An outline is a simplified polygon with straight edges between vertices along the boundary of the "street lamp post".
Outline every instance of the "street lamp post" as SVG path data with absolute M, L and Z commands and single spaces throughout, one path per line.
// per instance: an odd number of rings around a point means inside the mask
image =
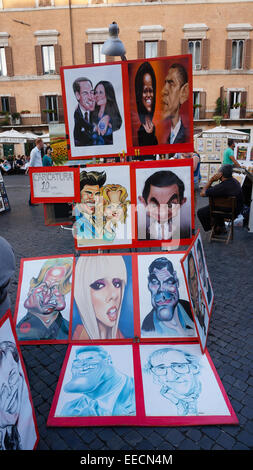
M 112 22 L 109 27 L 109 37 L 104 43 L 102 47 L 102 52 L 104 55 L 113 56 L 120 56 L 122 61 L 127 60 L 125 55 L 126 51 L 126 50 L 123 43 L 122 42 L 118 37 L 119 32 L 119 28 L 116 22 Z

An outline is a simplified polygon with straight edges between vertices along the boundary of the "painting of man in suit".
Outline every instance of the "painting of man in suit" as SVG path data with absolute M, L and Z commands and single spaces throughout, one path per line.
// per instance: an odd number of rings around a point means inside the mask
M 165 122 L 169 121 L 170 131 L 169 135 L 166 135 L 166 141 L 163 143 L 171 144 L 184 143 L 189 141 L 188 130 L 183 123 L 180 111 L 182 104 L 188 100 L 189 96 L 189 92 L 188 73 L 184 66 L 180 63 L 174 63 L 169 68 L 166 76 L 164 85 L 161 92 L 162 108 L 163 118 Z

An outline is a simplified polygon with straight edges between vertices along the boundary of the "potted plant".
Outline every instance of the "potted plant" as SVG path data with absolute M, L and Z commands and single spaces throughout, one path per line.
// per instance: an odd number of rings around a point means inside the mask
M 220 126 L 221 125 L 222 117 L 223 116 L 220 116 L 216 115 L 218 116 L 213 116 L 213 118 L 215 122 L 216 126 Z
M 214 112 L 214 116 L 221 116 L 222 114 L 222 102 L 221 97 L 218 97 L 216 100 L 216 107 Z
M 11 114 L 11 116 L 13 124 L 17 124 L 16 125 L 20 124 L 21 120 L 20 118 L 21 116 L 19 112 L 15 112 Z
M 225 97 L 222 104 L 222 113 L 224 118 L 228 118 L 228 107 L 227 98 Z
M 0 114 L 0 122 L 2 126 L 9 125 L 9 119 L 10 117 L 9 112 L 5 111 L 1 111 Z

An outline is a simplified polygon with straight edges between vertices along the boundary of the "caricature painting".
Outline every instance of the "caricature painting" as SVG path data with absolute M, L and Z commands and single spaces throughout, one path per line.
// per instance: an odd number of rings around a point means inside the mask
M 81 255 L 77 260 L 75 272 L 75 279 L 72 334 L 72 340 L 78 341 L 97 340 L 111 340 L 128 338 L 134 336 L 133 325 L 133 303 L 132 280 L 132 263 L 131 256 L 111 255 Z
M 141 338 L 196 338 L 196 331 L 191 311 L 190 304 L 180 260 L 184 254 L 180 253 L 161 253 L 152 254 L 142 254 L 138 255 L 138 270 L 139 296 L 141 331 Z
M 204 351 L 206 346 L 209 323 L 210 319 L 208 313 L 207 307 L 203 291 L 201 286 L 199 274 L 197 268 L 197 262 L 195 253 L 194 246 L 193 246 L 187 255 L 182 261 L 184 271 L 192 310 L 198 333 L 202 349 Z
M 99 345 L 74 345 L 71 349 L 64 375 L 54 415 L 55 417 L 68 418 L 102 417 L 109 416 L 135 416 L 136 412 L 133 361 L 132 349 L 131 345 L 107 345 L 103 346 Z
M 80 180 L 81 202 L 75 205 L 74 212 L 75 216 L 75 220 L 73 232 L 75 239 L 77 249 L 80 249 L 93 246 L 100 246 L 104 245 L 110 247 L 114 245 L 130 245 L 132 241 L 131 199 L 130 184 L 130 172 L 129 165 L 113 166 L 99 166 L 83 168 L 80 173 Z
M 178 240 L 191 238 L 192 234 L 192 218 L 191 181 L 191 166 L 171 166 L 165 167 L 163 164 L 163 167 L 137 168 L 136 173 L 137 203 L 137 218 L 138 240 L 159 240 L 170 241 L 174 239 Z
M 15 321 L 17 334 L 19 341 L 68 341 L 69 333 L 69 324 L 72 305 L 72 277 L 74 261 L 74 256 L 65 256 L 39 259 L 22 259 L 21 264 L 19 286 L 19 293 L 17 300 L 15 315 Z
M 228 407 L 206 355 L 202 355 L 199 345 L 167 344 L 157 344 L 153 345 L 140 345 L 140 352 L 144 392 L 145 410 L 147 416 L 174 416 L 178 417 L 201 416 L 230 416 L 230 411 Z
M 196 256 L 196 260 L 200 279 L 203 290 L 204 295 L 208 309 L 209 316 L 210 316 L 211 310 L 213 304 L 214 296 L 213 290 L 210 278 L 208 271 L 207 264 L 202 241 L 201 234 L 199 233 L 194 244 Z
M 82 158 L 90 158 L 92 156 L 118 154 L 126 151 L 126 143 L 124 113 L 121 64 L 111 64 L 113 65 L 67 67 L 63 68 L 62 76 L 63 90 L 66 102 L 66 120 L 69 133 L 70 151 L 69 158 L 73 159 Z
M 172 152 L 180 151 L 180 147 L 185 151 L 190 148 L 192 140 L 192 76 L 191 55 L 162 58 L 157 58 L 137 60 L 128 62 L 129 90 L 130 100 L 131 132 L 132 140 L 131 144 L 133 148 L 140 148 L 142 154 L 146 154 Z
M 10 315 L 4 317 L 0 322 L 0 450 L 32 450 L 36 447 L 38 439 L 37 428 L 31 396 L 22 357 L 14 335 L 14 328 L 12 328 L 12 317 Z

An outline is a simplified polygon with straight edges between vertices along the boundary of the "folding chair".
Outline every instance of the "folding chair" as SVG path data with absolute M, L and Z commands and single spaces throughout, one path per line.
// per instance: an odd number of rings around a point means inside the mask
M 209 202 L 211 222 L 211 231 L 210 235 L 209 242 L 214 241 L 224 241 L 227 245 L 230 240 L 233 240 L 234 228 L 234 221 L 236 217 L 235 211 L 236 207 L 236 197 L 209 197 Z M 228 226 L 227 233 L 219 235 L 215 234 L 215 228 L 217 221 L 220 216 L 222 218 L 229 223 Z

